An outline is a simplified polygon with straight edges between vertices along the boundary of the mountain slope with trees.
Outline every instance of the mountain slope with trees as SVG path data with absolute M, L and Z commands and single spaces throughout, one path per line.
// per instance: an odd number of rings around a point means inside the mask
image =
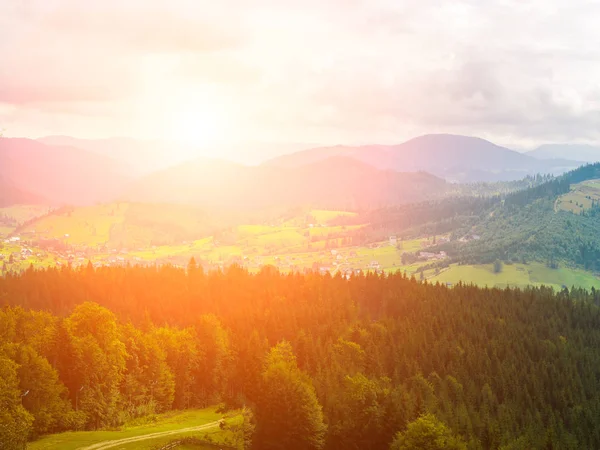
M 508 194 L 500 201 L 495 202 L 492 206 L 484 207 L 475 212 L 469 221 L 463 222 L 462 226 L 453 231 L 454 241 L 439 247 L 448 251 L 455 261 L 468 264 L 479 263 L 490 263 L 497 259 L 509 262 L 525 262 L 534 260 L 547 263 L 551 267 L 557 267 L 560 262 L 595 271 L 600 268 L 600 209 L 597 205 L 578 214 L 555 208 L 557 199 L 569 191 L 573 185 L 588 180 L 600 178 L 600 164 L 589 164 L 564 175 L 527 189 Z M 477 235 L 479 239 L 472 239 L 466 243 L 458 241 L 460 237 Z

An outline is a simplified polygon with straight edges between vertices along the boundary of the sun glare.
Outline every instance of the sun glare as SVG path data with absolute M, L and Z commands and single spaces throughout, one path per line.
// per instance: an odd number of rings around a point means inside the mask
M 201 108 L 187 107 L 173 112 L 169 129 L 169 134 L 172 139 L 188 143 L 200 147 L 209 146 L 219 141 L 223 132 L 222 125 L 216 115 L 207 110 L 202 110 Z

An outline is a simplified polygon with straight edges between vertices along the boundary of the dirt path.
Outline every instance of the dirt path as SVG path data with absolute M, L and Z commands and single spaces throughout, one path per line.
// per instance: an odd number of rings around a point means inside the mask
M 158 438 L 187 432 L 200 431 L 219 426 L 219 420 L 199 426 L 154 433 L 115 440 L 103 441 L 86 447 L 82 447 L 78 450 L 103 450 L 112 448 L 118 446 L 145 440 Z

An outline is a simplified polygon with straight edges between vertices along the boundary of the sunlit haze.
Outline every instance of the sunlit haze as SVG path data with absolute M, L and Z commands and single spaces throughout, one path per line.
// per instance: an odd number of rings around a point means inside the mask
M 496 0 L 492 1 L 302 1 L 130 1 L 8 0 L 0 4 L 0 124 L 6 136 L 40 137 L 50 135 L 66 135 L 84 138 L 128 137 L 192 143 L 194 154 L 256 162 L 274 154 L 243 146 L 246 142 L 343 144 L 398 143 L 423 133 L 446 132 L 479 136 L 512 148 L 525 149 L 547 142 L 597 142 L 600 137 L 600 67 L 597 63 L 600 37 L 596 30 L 600 12 L 597 2 Z
M 0 0 L 0 450 L 477 450 L 600 450 L 600 0 Z

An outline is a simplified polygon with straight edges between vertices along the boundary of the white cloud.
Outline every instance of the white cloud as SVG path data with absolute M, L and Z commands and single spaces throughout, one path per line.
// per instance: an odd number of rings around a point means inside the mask
M 145 115 L 125 123 L 122 118 L 144 109 L 144 105 L 175 105 L 167 100 L 171 86 L 179 94 L 189 89 L 191 98 L 209 98 L 211 104 L 198 107 L 204 117 L 211 106 L 218 110 L 220 120 L 229 120 L 242 137 L 332 143 L 398 141 L 421 133 L 447 131 L 487 137 L 507 145 L 530 145 L 547 141 L 600 141 L 600 35 L 596 31 L 600 13 L 598 2 L 562 0 L 539 1 L 501 0 L 393 0 L 277 1 L 273 0 L 204 2 L 179 0 L 142 2 L 39 0 L 0 9 L 0 102 L 11 105 L 10 124 L 33 134 L 57 124 L 50 116 L 77 117 L 78 130 L 66 130 L 66 119 L 58 131 L 71 134 L 128 133 L 127 123 L 135 123 L 128 132 L 141 134 L 155 132 L 143 126 Z M 156 113 L 153 127 L 169 110 Z M 109 106 L 91 106 L 103 102 Z

